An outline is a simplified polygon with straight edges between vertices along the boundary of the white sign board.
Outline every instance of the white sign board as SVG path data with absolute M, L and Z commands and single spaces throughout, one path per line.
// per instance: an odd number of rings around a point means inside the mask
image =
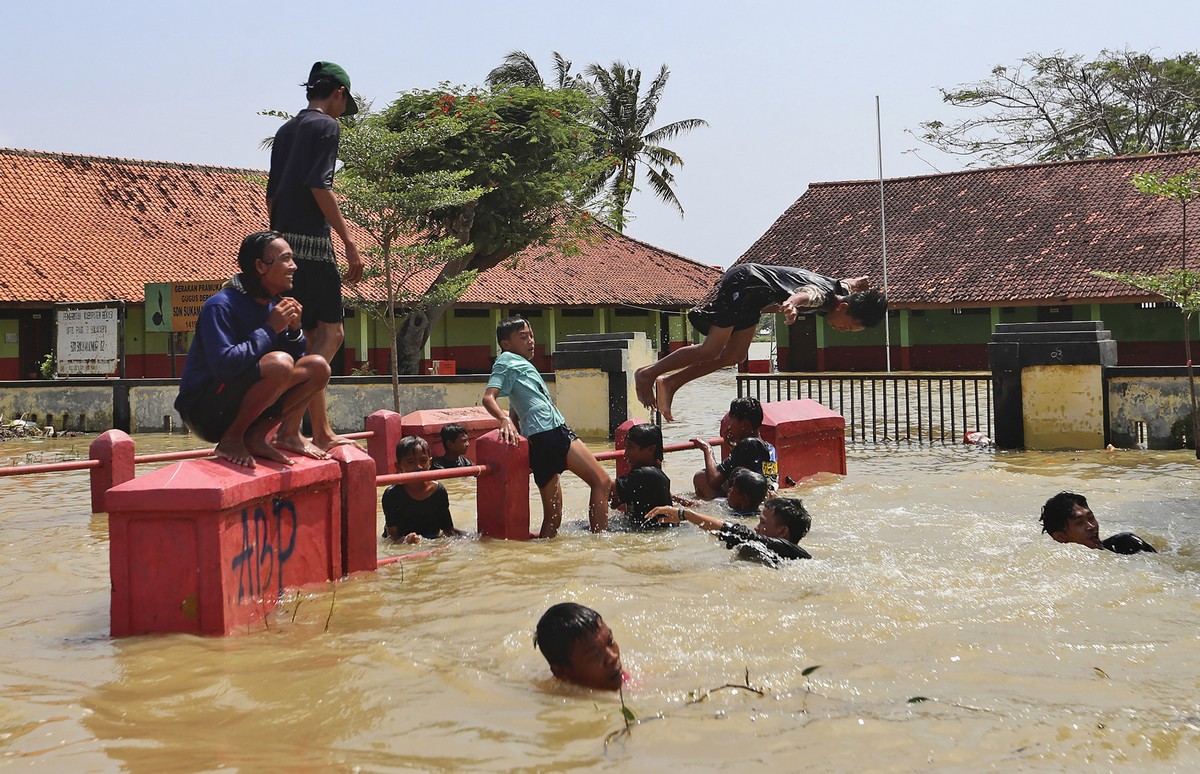
M 62 375 L 92 375 L 101 376 L 117 372 L 119 367 L 119 354 L 120 316 L 118 306 L 89 306 L 85 307 L 56 307 L 57 323 L 56 372 Z

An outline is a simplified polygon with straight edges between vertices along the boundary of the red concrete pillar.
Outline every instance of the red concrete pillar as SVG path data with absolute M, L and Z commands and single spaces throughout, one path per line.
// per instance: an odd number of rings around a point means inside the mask
M 478 528 L 479 534 L 513 540 L 528 540 L 530 536 L 530 472 L 527 440 L 520 437 L 517 445 L 511 445 L 501 440 L 498 431 L 492 431 L 479 438 L 476 445 L 477 464 L 490 466 L 490 472 L 477 478 L 477 508 Z
M 368 440 L 368 454 L 376 462 L 376 475 L 387 475 L 399 472 L 395 458 L 396 446 L 403 436 L 401 414 L 388 410 L 378 410 L 366 418 L 365 429 L 374 433 Z
M 760 432 L 762 438 L 775 446 L 777 455 L 779 487 L 786 488 L 820 472 L 846 475 L 845 422 L 841 415 L 810 399 L 763 403 L 764 419 Z
M 106 431 L 98 436 L 89 446 L 89 458 L 95 460 L 99 460 L 101 464 L 90 471 L 91 502 L 93 513 L 107 513 L 106 500 L 106 492 L 115 486 L 134 479 L 135 473 L 135 445 L 131 437 L 123 431 L 113 429 Z
M 185 460 L 116 486 L 108 492 L 111 599 L 111 631 L 114 636 L 170 632 L 222 635 L 262 621 L 287 589 L 341 578 L 341 467 L 332 461 L 297 457 L 294 467 L 262 462 L 250 469 L 217 459 Z
M 625 421 L 618 426 L 614 432 L 615 449 L 619 451 L 624 450 L 628 433 L 631 428 L 639 424 L 645 424 L 644 420 L 633 418 Z M 616 457 L 616 477 L 620 477 L 628 474 L 631 467 L 624 455 Z
M 341 445 L 333 448 L 330 452 L 331 458 L 338 462 L 341 468 L 341 561 L 343 573 L 347 575 L 354 572 L 377 569 L 378 547 L 377 489 L 376 482 L 376 462 L 365 452 L 353 445 Z

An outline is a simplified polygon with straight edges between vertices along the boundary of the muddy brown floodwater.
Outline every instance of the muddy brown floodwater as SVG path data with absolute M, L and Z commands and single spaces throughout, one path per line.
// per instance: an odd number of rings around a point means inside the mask
M 775 570 L 734 561 L 716 540 L 691 526 L 654 534 L 586 532 L 586 488 L 568 480 L 566 529 L 550 542 L 452 541 L 444 550 L 286 598 L 267 624 L 223 639 L 175 635 L 110 639 L 107 518 L 90 514 L 86 473 L 0 478 L 0 761 L 16 768 L 50 771 L 499 770 L 745 770 L 978 771 L 982 769 L 1191 771 L 1200 766 L 1200 528 L 1195 501 L 1200 472 L 1191 452 L 1010 453 L 972 447 L 851 446 L 847 477 L 825 476 L 796 488 L 815 520 L 804 544 L 816 559 Z M 565 599 L 598 608 L 612 628 L 631 676 L 623 699 L 641 724 L 605 743 L 624 723 L 618 696 L 557 685 L 530 640 L 541 611 Z M 1086 494 L 1106 534 L 1131 529 L 1158 546 L 1161 554 L 1128 557 L 1057 544 L 1038 532 L 1037 513 L 1045 498 L 1065 488 Z M 716 433 L 717 421 L 734 392 L 732 372 L 721 372 L 684 388 L 674 403 L 682 422 L 666 427 L 668 443 Z M 0 444 L 0 459 L 87 454 L 87 439 Z M 474 483 L 450 482 L 455 523 L 474 529 Z M 699 452 L 669 454 L 666 466 L 676 491 L 687 492 Z M 139 435 L 139 453 L 197 447 L 195 438 Z M 748 679 L 758 693 L 738 688 L 704 692 Z M 383 556 L 412 549 L 380 545 Z

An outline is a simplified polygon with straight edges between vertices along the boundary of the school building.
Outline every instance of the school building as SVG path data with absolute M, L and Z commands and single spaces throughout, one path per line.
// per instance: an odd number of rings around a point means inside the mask
M 1070 320 L 1103 322 L 1118 344 L 1119 365 L 1183 365 L 1183 317 L 1177 307 L 1131 287 L 1091 275 L 1094 270 L 1152 273 L 1181 266 L 1181 205 L 1139 193 L 1132 183 L 1134 174 L 1154 172 L 1167 177 L 1200 167 L 1200 151 L 1004 167 L 885 180 L 883 184 L 892 369 L 908 371 L 987 369 L 987 343 L 997 323 Z M 838 277 L 869 275 L 876 284 L 883 280 L 879 181 L 814 182 L 737 261 L 800 266 Z M 779 371 L 865 371 L 885 368 L 884 326 L 859 333 L 837 333 L 809 315 L 788 328 L 779 325 Z M 1200 211 L 1196 209 L 1188 225 L 1189 268 L 1200 268 L 1200 230 L 1195 227 Z M 1199 320 L 1191 320 L 1191 336 L 1196 337 Z
M 39 364 L 56 346 L 56 304 L 105 302 L 122 306 L 121 366 L 112 373 L 129 378 L 172 377 L 181 374 L 191 334 L 156 330 L 170 311 L 157 292 L 148 304 L 144 287 L 150 283 L 210 283 L 227 279 L 236 271 L 236 251 L 244 235 L 267 227 L 264 171 L 0 148 L 0 380 L 38 379 Z M 701 300 L 721 275 L 721 270 L 619 234 L 594 221 L 569 257 L 532 246 L 503 264 L 482 272 L 468 291 L 435 325 L 424 353 L 426 361 L 460 373 L 487 372 L 496 353 L 495 323 L 511 313 L 528 317 L 539 339 L 538 367 L 548 372 L 554 344 L 568 334 L 642 330 L 661 351 L 687 343 L 693 335 L 681 314 Z M 387 374 L 390 350 L 386 329 L 366 314 L 351 312 L 346 321 L 345 347 L 333 365 L 337 375 L 368 367 Z M 381 283 L 361 283 L 365 299 L 382 302 L 385 297 Z M 359 231 L 355 238 L 361 248 L 371 241 Z

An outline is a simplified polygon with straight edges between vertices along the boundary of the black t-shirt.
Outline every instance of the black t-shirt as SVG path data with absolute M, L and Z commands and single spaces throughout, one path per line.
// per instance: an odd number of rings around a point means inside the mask
M 742 439 L 736 444 L 728 457 L 716 466 L 717 471 L 728 480 L 731 473 L 737 468 L 744 468 L 762 474 L 774 487 L 778 479 L 778 471 L 776 451 L 773 445 L 759 437 L 755 436 Z
M 644 524 L 646 513 L 653 508 L 672 504 L 669 477 L 657 466 L 644 466 L 635 469 L 616 480 L 615 491 L 620 502 L 626 505 L 626 513 L 629 518 L 630 524 L 636 527 L 653 526 Z
M 397 528 L 399 538 L 403 538 L 410 533 L 415 533 L 425 538 L 437 538 L 442 531 L 452 535 L 454 529 L 449 507 L 448 492 L 439 482 L 435 491 L 423 500 L 414 500 L 401 484 L 389 486 L 381 497 L 386 526 Z M 388 531 L 384 530 L 383 537 L 388 537 Z
M 1114 535 L 1102 541 L 1102 546 L 1106 549 L 1115 553 L 1128 555 L 1142 552 L 1157 553 L 1156 549 L 1137 535 L 1130 532 L 1123 532 Z
M 270 227 L 277 232 L 329 237 L 330 227 L 310 189 L 332 189 L 340 135 L 340 126 L 337 120 L 317 110 L 304 109 L 278 130 L 273 142 L 266 198 L 272 201 Z
M 433 458 L 431 462 L 431 469 L 449 469 L 473 466 L 473 462 L 464 456 L 453 456 L 449 454 Z
M 778 566 L 781 560 L 804 559 L 813 558 L 806 550 L 788 540 L 760 535 L 744 525 L 726 522 L 716 534 L 725 542 L 727 548 L 735 550 L 739 559 L 754 561 L 773 567 Z

